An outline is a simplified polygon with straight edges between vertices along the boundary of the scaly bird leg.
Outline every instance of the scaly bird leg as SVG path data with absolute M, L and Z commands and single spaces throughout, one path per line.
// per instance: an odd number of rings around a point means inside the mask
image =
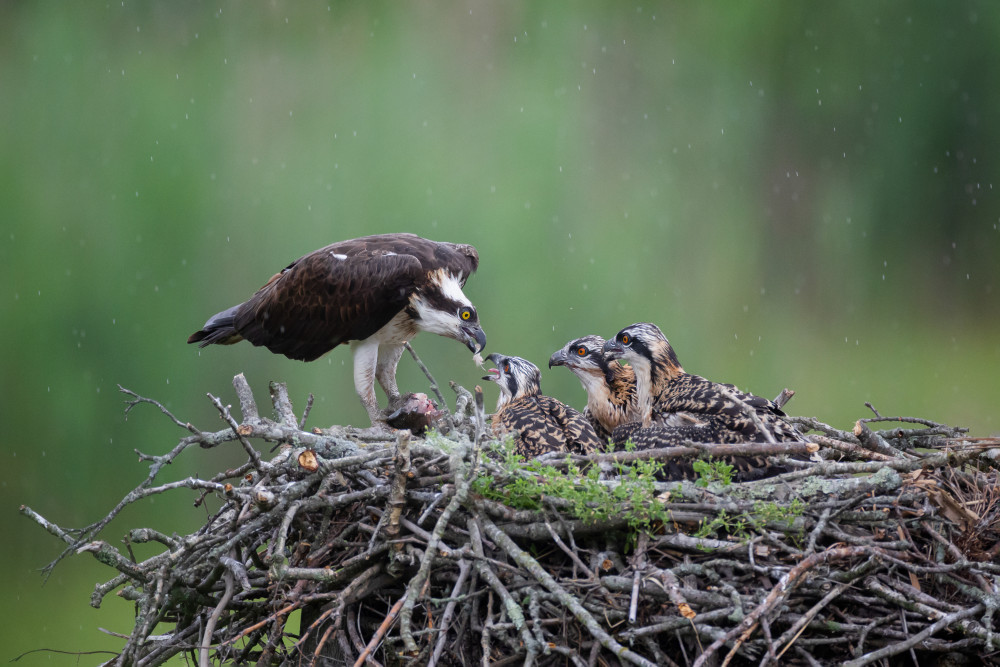
M 385 417 L 378 405 L 374 387 L 379 347 L 378 341 L 371 339 L 351 343 L 353 355 L 355 389 L 370 418 L 373 427 L 385 425 Z
M 375 377 L 389 399 L 390 406 L 401 397 L 396 381 L 396 370 L 404 349 L 403 344 L 382 344 L 378 349 L 375 371 Z

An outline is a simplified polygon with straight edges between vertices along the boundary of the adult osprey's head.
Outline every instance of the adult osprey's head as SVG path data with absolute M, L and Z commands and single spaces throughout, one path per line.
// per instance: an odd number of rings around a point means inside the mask
M 643 376 L 649 379 L 653 386 L 676 377 L 684 372 L 671 345 L 662 332 L 654 323 L 637 323 L 623 329 L 612 339 L 604 343 L 603 350 L 610 358 L 626 360 L 635 370 L 637 381 Z
M 464 277 L 450 273 L 445 269 L 439 269 L 428 272 L 426 282 L 412 293 L 406 310 L 418 330 L 434 333 L 455 339 L 464 344 L 474 353 L 480 352 L 486 346 L 486 335 L 481 327 L 476 309 L 462 291 Z
M 497 405 L 498 410 L 508 403 L 526 396 L 540 395 L 540 371 L 538 367 L 523 358 L 492 353 L 485 358 L 495 364 L 496 368 L 487 370 L 489 374 L 482 379 L 496 382 L 500 389 L 500 394 Z

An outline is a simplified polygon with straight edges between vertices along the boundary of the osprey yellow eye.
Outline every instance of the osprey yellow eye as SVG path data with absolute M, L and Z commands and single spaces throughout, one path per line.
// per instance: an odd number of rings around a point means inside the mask
M 462 320 L 466 321 L 470 320 L 472 315 L 471 310 L 467 308 L 463 308 L 460 312 L 460 316 Z
M 579 347 L 577 351 L 577 354 L 582 357 L 586 355 L 587 351 L 585 347 Z

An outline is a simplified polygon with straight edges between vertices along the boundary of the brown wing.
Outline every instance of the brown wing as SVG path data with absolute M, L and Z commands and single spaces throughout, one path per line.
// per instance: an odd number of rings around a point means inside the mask
M 699 376 L 686 373 L 668 383 L 665 389 L 654 401 L 653 410 L 658 420 L 670 423 L 668 419 L 674 413 L 686 414 L 698 421 L 712 420 L 714 426 L 737 433 L 741 441 L 767 441 L 766 437 L 748 416 L 748 410 L 753 410 L 778 441 L 789 441 L 800 440 L 801 436 L 795 428 L 783 419 L 784 414 L 772 401 L 741 392 L 733 386 L 712 382 Z
M 591 411 L 589 407 L 586 407 L 583 412 L 584 416 L 590 423 L 598 437 L 602 442 L 606 442 L 611 437 L 611 433 Z
M 541 408 L 533 396 L 519 398 L 510 402 L 494 415 L 494 424 L 498 431 L 513 433 L 515 440 L 515 452 L 527 458 L 532 458 L 551 452 L 568 452 L 565 434 L 556 421 L 545 411 Z
M 571 452 L 579 454 L 588 454 L 602 448 L 606 442 L 599 437 L 591 423 L 585 416 L 573 408 L 549 396 L 540 395 L 535 398 L 539 406 L 558 427 L 562 431 L 566 446 Z
M 431 241 L 412 234 L 385 234 L 337 242 L 298 259 L 272 278 L 248 301 L 211 318 L 203 329 L 190 337 L 189 342 L 230 344 L 244 339 L 290 358 L 308 361 L 315 359 L 341 343 L 368 338 L 406 306 L 409 296 L 431 270 L 443 269 L 461 277 L 462 283 L 478 267 L 478 255 L 472 246 Z
M 343 342 L 367 338 L 383 326 L 406 305 L 409 294 L 424 274 L 419 261 L 410 255 L 373 252 L 361 249 L 348 254 L 334 244 L 297 260 L 274 278 L 238 309 L 234 319 L 234 328 L 245 340 L 294 359 L 312 361 Z

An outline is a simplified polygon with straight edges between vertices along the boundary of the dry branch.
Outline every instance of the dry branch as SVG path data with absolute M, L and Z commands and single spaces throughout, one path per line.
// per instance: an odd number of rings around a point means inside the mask
M 228 428 L 209 433 L 176 418 L 159 403 L 122 389 L 130 398 L 127 409 L 153 404 L 186 433 L 167 455 L 139 455 L 151 465 L 149 475 L 102 519 L 82 529 L 65 528 L 24 506 L 22 512 L 67 546 L 47 570 L 72 553 L 90 553 L 115 573 L 96 587 L 91 602 L 97 608 L 112 590 L 136 605 L 136 623 L 112 665 L 158 665 L 186 651 L 200 664 L 317 665 L 525 664 L 544 665 L 871 664 L 902 653 L 920 657 L 953 653 L 991 664 L 1000 647 L 995 581 L 1000 577 L 1000 501 L 997 440 L 967 438 L 965 430 L 916 418 L 863 417 L 849 432 L 812 419 L 794 418 L 812 442 L 686 447 L 518 462 L 486 429 L 482 394 L 452 384 L 458 400 L 443 433 L 417 438 L 404 431 L 393 441 L 361 442 L 349 428 L 303 431 L 283 384 L 269 385 L 276 421 L 262 418 L 244 376 L 233 380 L 242 418 L 238 421 L 220 399 L 209 396 Z M 126 507 L 158 493 L 183 493 L 186 488 L 197 502 L 213 497 L 218 508 L 197 532 L 179 537 L 144 527 L 128 531 L 125 542 L 161 545 L 163 551 L 139 563 L 98 534 Z M 663 479 L 664 460 L 731 455 L 773 456 L 793 471 L 753 482 L 696 484 Z M 158 482 L 162 469 L 194 446 L 211 447 L 237 442 L 247 462 L 210 478 Z M 269 460 L 261 454 L 277 444 L 281 449 Z

